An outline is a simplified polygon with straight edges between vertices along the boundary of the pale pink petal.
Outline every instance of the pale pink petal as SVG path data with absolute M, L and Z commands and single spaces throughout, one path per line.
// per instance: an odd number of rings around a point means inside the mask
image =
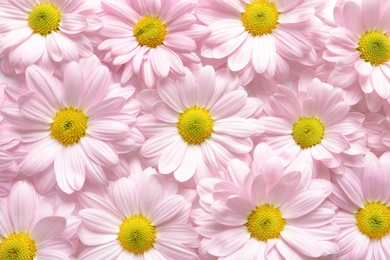
M 99 101 L 93 105 L 89 108 L 85 110 L 85 113 L 90 116 L 98 119 L 101 114 L 103 114 L 109 110 L 109 111 L 116 110 L 119 108 L 123 107 L 124 104 L 126 100 L 124 98 L 118 97 L 114 97 L 112 98 L 108 98 L 101 101 Z M 86 102 L 84 98 L 82 102 Z
M 33 89 L 39 92 L 42 96 L 46 98 L 46 99 L 53 108 L 58 108 L 61 104 L 60 87 L 57 80 L 45 70 L 37 66 L 33 65 L 26 69 L 26 81 L 29 88 Z
M 279 12 L 288 12 L 294 8 L 302 4 L 302 0 L 294 1 L 294 2 L 287 0 L 277 0 L 279 1 L 274 1 Z
M 109 233 L 101 233 L 93 231 L 90 230 L 85 227 L 83 223 L 82 223 L 77 230 L 77 233 L 81 241 L 88 241 L 84 244 L 86 244 L 89 246 L 97 246 L 105 244 L 110 243 L 113 241 L 117 241 L 118 237 L 118 235 L 117 234 L 113 232 Z
M 82 225 L 89 230 L 100 233 L 107 234 L 116 234 L 119 230 L 119 226 L 122 221 L 119 217 L 105 211 L 102 211 L 98 209 L 83 209 L 79 211 L 78 215 L 82 220 Z M 83 238 L 82 242 L 87 245 L 89 245 L 89 241 L 85 241 Z
M 88 135 L 90 135 L 95 138 L 104 141 L 114 141 L 120 139 L 124 140 L 123 139 L 128 135 L 129 131 L 129 127 L 125 124 L 122 122 L 116 120 L 108 119 L 105 120 L 103 119 L 99 120 L 89 120 L 88 123 L 88 127 L 86 131 Z
M 12 188 L 9 194 L 8 199 L 8 211 L 11 222 L 13 227 L 13 231 L 17 233 L 22 232 L 29 232 L 35 216 L 36 207 L 38 196 L 33 186 L 26 182 L 22 181 L 16 183 Z
M 132 9 L 128 6 L 119 2 L 111 0 L 102 0 L 101 3 L 103 8 L 112 13 L 116 16 L 121 18 L 122 19 L 127 23 L 127 21 L 131 25 L 135 24 L 140 18 L 139 14 Z
M 79 108 L 81 101 L 81 95 L 83 92 L 84 81 L 84 77 L 82 72 L 81 67 L 77 62 L 73 61 L 68 64 L 65 69 L 64 74 L 63 92 L 64 104 L 69 107 L 71 106 L 75 108 Z
M 372 84 L 374 88 L 378 94 L 381 98 L 386 99 L 390 96 L 390 89 L 386 86 L 389 84 L 389 80 L 380 68 L 381 67 L 377 67 L 375 68 L 374 68 L 371 76 Z
M 170 10 L 169 15 L 169 17 L 167 14 L 167 17 L 163 17 L 165 16 L 164 13 L 162 18 L 163 18 L 166 24 L 170 24 L 171 23 L 180 17 L 184 14 L 193 10 L 196 4 L 197 3 L 195 3 L 191 1 L 182 1 L 178 2 L 175 2 L 175 3 Z
M 302 175 L 298 172 L 290 172 L 292 173 L 287 173 L 281 176 L 281 177 L 269 191 L 268 193 L 267 200 L 268 201 L 278 207 L 290 199 L 294 195 L 297 188 L 301 181 Z M 273 163 L 273 167 L 269 167 L 267 172 L 272 173 L 274 169 L 276 173 L 282 171 L 280 163 Z M 253 182 L 252 186 L 252 190 L 256 188 Z
M 223 19 L 212 24 L 210 27 L 212 31 L 212 34 L 207 38 L 206 43 L 215 44 L 217 44 L 225 42 L 238 36 L 244 32 L 245 30 L 244 25 L 243 27 L 242 22 L 237 19 Z
M 159 48 L 158 47 L 156 48 L 151 48 L 149 51 L 150 58 L 153 70 L 157 75 L 159 77 L 167 77 L 169 72 L 170 66 L 170 65 L 166 56 L 164 52 L 160 52 L 160 49 L 163 47 Z
M 184 106 L 181 101 L 179 94 L 176 88 L 175 83 L 172 79 L 166 78 L 159 80 L 157 86 L 158 93 L 163 101 L 173 109 L 179 113 L 183 112 L 184 108 Z
M 335 153 L 340 153 L 345 150 L 347 150 L 349 149 L 349 145 L 348 141 L 345 136 L 340 134 L 341 133 L 334 132 L 332 133 L 326 133 L 323 140 L 321 142 L 325 148 L 327 148 L 330 152 Z
M 173 137 L 174 138 L 178 134 L 176 129 L 172 130 L 169 129 L 169 130 L 158 134 L 151 138 L 147 140 L 146 141 L 141 148 L 140 153 L 140 155 L 147 158 L 151 158 L 161 156 L 162 153 L 165 147 L 166 148 L 171 142 Z
M 154 248 L 164 256 L 164 259 L 193 259 L 197 258 L 197 254 L 192 250 L 186 246 L 185 246 L 179 242 L 174 241 L 170 240 L 166 240 L 161 238 L 155 241 Z M 142 260 L 140 259 L 134 259 L 137 260 Z
M 167 147 L 164 150 L 160 158 L 158 163 L 158 167 L 159 171 L 163 174 L 167 174 L 172 172 L 176 170 L 182 162 L 187 150 L 188 144 L 183 140 L 181 136 L 176 136 L 175 138 L 171 140 L 171 144 Z
M 176 52 L 192 52 L 196 50 L 196 44 L 194 40 L 184 35 L 180 34 L 171 33 L 166 36 L 164 42 L 164 46 Z
M 39 173 L 43 171 L 49 167 L 54 161 L 54 160 L 61 148 L 61 145 L 55 140 L 50 137 L 47 137 L 35 145 L 30 151 L 23 162 L 22 168 L 24 172 L 27 176 L 31 176 Z
M 61 190 L 69 194 L 76 190 L 80 190 L 83 186 L 85 181 L 86 175 L 86 166 L 85 161 L 87 159 L 80 145 L 71 145 L 73 146 L 64 147 L 60 150 L 55 159 L 54 163 L 54 167 L 57 183 Z
M 236 227 L 244 225 L 248 220 L 247 217 L 250 213 L 250 209 L 254 210 L 253 209 L 253 205 L 247 201 L 245 202 L 247 203 L 242 204 L 240 208 L 236 209 L 232 209 L 227 207 L 228 206 L 224 204 L 224 202 L 219 201 L 215 201 L 211 206 L 211 210 L 210 210 L 213 217 L 218 223 L 228 226 L 232 227 Z M 240 198 L 235 202 L 239 201 L 243 202 L 247 199 Z M 234 206 L 237 203 L 233 203 Z M 245 211 L 240 211 L 240 209 Z
M 173 195 L 168 198 L 162 201 L 157 205 L 154 208 L 150 209 L 150 217 L 154 226 L 158 226 L 163 225 L 165 224 L 176 216 L 183 208 L 185 201 L 182 195 Z
M 382 0 L 372 0 L 368 3 L 367 1 L 362 1 L 362 10 L 365 14 L 361 16 L 363 21 L 364 27 L 367 31 L 376 30 L 378 25 L 378 18 L 379 20 L 381 10 L 382 4 L 381 5 Z
M 169 107 L 162 101 L 159 101 L 155 103 L 152 110 L 153 115 L 158 119 L 165 122 L 170 123 L 177 123 L 179 119 L 179 113 L 175 111 Z
M 313 158 L 320 161 L 321 160 L 323 160 L 332 159 L 333 157 L 332 153 L 328 150 L 320 143 L 310 148 L 309 147 L 312 157 L 313 155 Z
M 147 180 L 147 185 L 144 185 L 143 189 L 142 190 L 143 196 L 140 196 L 139 201 L 141 210 L 143 215 L 151 219 L 151 216 L 155 209 L 156 205 L 157 202 L 161 201 L 164 192 L 163 187 L 163 185 L 161 179 L 156 175 L 151 175 Z
M 23 48 L 22 60 L 25 65 L 29 66 L 33 64 L 42 57 L 43 53 L 46 48 L 46 43 L 44 37 L 38 34 L 33 34 L 28 40 L 23 43 L 24 47 Z M 29 47 L 31 46 L 35 46 L 33 48 Z
M 253 48 L 254 41 L 251 37 L 247 37 L 240 47 L 228 57 L 228 66 L 230 70 L 235 71 L 239 71 L 245 68 L 249 63 L 251 59 L 251 52 Z M 262 59 L 266 59 L 266 57 L 262 57 Z
M 308 213 L 318 207 L 323 201 L 326 197 L 322 191 L 315 189 L 310 190 L 306 190 L 301 192 L 294 196 L 289 200 L 280 206 L 280 209 L 284 218 L 297 218 L 303 215 Z
M 95 260 L 100 258 L 104 259 L 115 258 L 123 251 L 123 249 L 120 245 L 117 240 L 107 243 L 97 247 L 91 247 L 86 249 L 79 255 L 78 259 L 83 260 Z
M 229 40 L 221 44 L 213 49 L 213 58 L 219 59 L 227 57 L 229 55 L 237 49 L 245 40 L 248 36 L 248 32 L 244 30 L 244 32 L 240 34 L 236 37 Z
M 160 237 L 167 240 L 171 239 L 173 240 L 177 240 L 178 236 L 179 234 L 180 236 L 180 242 L 186 244 L 190 244 L 194 242 L 194 241 L 198 239 L 198 235 L 195 231 L 195 230 L 191 225 L 175 223 L 171 224 L 170 222 L 170 224 L 159 226 L 158 231 L 159 237 Z
M 197 103 L 202 107 L 206 107 L 204 108 L 209 109 L 212 104 L 209 104 L 209 101 L 213 94 L 216 82 L 216 77 L 214 68 L 211 66 L 205 66 L 199 73 L 198 77 L 197 96 Z
M 281 233 L 281 236 L 286 242 L 288 244 L 292 247 L 297 251 L 307 256 L 312 257 L 317 257 L 321 256 L 322 252 L 322 249 L 316 239 L 308 233 L 303 231 L 299 228 L 288 225 L 286 225 Z
M 266 69 L 268 65 L 271 54 L 272 55 L 269 51 L 265 46 L 266 44 L 265 42 L 269 40 L 269 39 L 263 36 L 258 36 L 260 37 L 255 37 L 252 39 L 253 43 L 252 58 L 252 64 L 254 68 L 254 70 L 258 73 L 263 73 Z
M 242 139 L 241 137 L 238 141 L 238 139 L 225 135 L 221 135 L 215 134 L 216 135 L 212 135 L 212 139 L 219 143 L 220 144 L 227 149 L 235 153 L 246 153 L 251 151 L 253 147 L 253 143 L 251 139 L 249 138 Z
M 199 147 L 192 145 L 188 145 L 184 157 L 181 162 L 180 164 L 174 172 L 174 176 L 176 180 L 180 182 L 184 182 L 190 179 L 194 174 L 198 166 L 198 165 L 202 159 L 201 156 L 201 151 Z
M 139 212 L 138 202 L 136 199 L 136 195 L 133 191 L 132 189 L 133 187 L 131 182 L 126 178 L 121 178 L 113 184 L 112 193 L 113 198 L 115 203 L 117 207 L 123 215 L 124 218 L 127 218 L 132 215 L 140 213 Z
M 363 31 L 362 12 L 362 11 L 359 5 L 355 2 L 351 1 L 347 1 L 344 5 L 343 12 L 343 16 L 346 26 L 359 34 Z
M 291 226 L 305 228 L 321 228 L 325 225 L 332 221 L 335 215 L 335 211 L 329 208 L 324 207 L 320 207 L 303 216 L 298 218 L 290 219 L 289 218 L 289 223 Z
M 39 122 L 42 126 L 42 130 L 45 128 L 49 129 L 55 115 L 55 111 L 45 100 L 39 99 L 38 95 L 30 94 L 21 96 L 18 100 L 18 103 L 20 111 L 24 116 L 32 120 Z
M 0 45 L 0 52 L 3 52 L 8 48 L 12 47 L 30 37 L 33 33 L 32 29 L 28 27 L 25 27 L 20 29 L 9 32 L 3 37 L 1 42 Z
M 240 226 L 242 227 L 233 228 L 219 233 L 213 236 L 207 244 L 207 251 L 211 254 L 221 256 L 227 256 L 233 253 L 246 244 L 250 237 L 250 234 L 245 226 Z
M 32 239 L 36 241 L 41 241 L 56 237 L 60 237 L 63 231 L 65 230 L 66 226 L 66 219 L 62 217 L 56 216 L 48 216 L 50 217 L 45 217 L 39 220 L 34 226 L 31 232 Z
M 233 115 L 234 114 L 243 107 L 247 99 L 247 92 L 243 90 L 235 90 L 237 91 L 232 91 L 222 96 L 222 98 L 217 101 L 209 110 L 214 120 L 217 120 L 226 118 Z
M 368 201 L 379 201 L 381 198 L 386 200 L 388 198 L 382 198 L 383 191 L 384 192 L 387 187 L 383 186 L 386 184 L 385 179 L 385 174 L 382 168 L 378 162 L 373 160 L 364 166 L 364 172 L 362 184 L 364 193 L 365 200 Z
M 242 138 L 251 136 L 255 133 L 255 129 L 251 128 L 253 127 L 248 127 L 248 119 L 240 118 L 226 118 L 224 119 L 218 120 L 214 122 L 213 130 L 218 133 L 221 134 L 225 134 L 234 137 Z
M 190 108 L 196 106 L 194 105 L 199 106 L 197 102 L 197 88 L 200 83 L 196 83 L 195 80 L 193 73 L 187 68 L 185 68 L 185 77 L 179 77 L 176 81 L 176 88 L 178 93 L 180 97 L 180 99 L 184 106 Z
M 365 200 L 363 196 L 363 192 L 361 183 L 359 178 L 355 175 L 353 175 L 349 173 L 350 174 L 344 174 L 341 176 L 337 176 L 337 182 L 348 197 L 357 207 L 364 207 Z
M 83 148 L 88 157 L 100 165 L 107 167 L 114 167 L 118 165 L 119 163 L 118 155 L 116 154 L 115 150 L 111 144 L 100 141 L 91 137 L 86 136 L 80 140 L 81 145 Z
M 87 26 L 88 25 L 87 20 L 83 15 L 76 13 L 67 13 L 69 14 L 64 14 L 61 16 L 61 20 L 59 28 L 60 28 L 60 31 L 69 34 L 77 34 L 83 31 Z
M 82 102 L 83 107 L 85 107 L 86 111 L 94 104 L 98 101 L 101 101 L 105 94 L 107 93 L 109 84 L 111 83 L 111 76 L 109 71 L 107 67 L 103 66 L 99 66 L 99 67 L 95 69 L 88 75 L 84 75 L 85 84 L 84 89 L 84 93 L 83 97 Z

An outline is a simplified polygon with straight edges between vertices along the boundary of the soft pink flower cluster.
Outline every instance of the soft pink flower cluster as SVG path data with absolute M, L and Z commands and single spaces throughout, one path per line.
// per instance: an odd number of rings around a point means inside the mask
M 114 0 L 1 0 L 0 5 L 0 222 L 0 260 L 31 260 L 79 259 L 100 260 L 131 259 L 143 260 L 214 259 L 238 260 L 255 259 L 371 259 L 390 260 L 390 1 L 382 0 Z

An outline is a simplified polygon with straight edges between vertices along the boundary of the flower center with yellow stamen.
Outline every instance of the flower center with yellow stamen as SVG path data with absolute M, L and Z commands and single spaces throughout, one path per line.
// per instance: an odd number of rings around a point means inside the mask
M 72 145 L 79 142 L 82 137 L 86 135 L 86 133 L 88 118 L 82 110 L 71 108 L 64 108 L 57 112 L 53 122 L 50 129 L 51 131 L 51 136 L 65 146 Z
M 356 214 L 356 222 L 360 232 L 367 236 L 371 239 L 379 239 L 385 236 L 390 233 L 390 207 L 379 202 L 372 202 L 365 204 L 364 208 L 360 208 Z
M 280 210 L 272 205 L 266 204 L 260 205 L 262 206 L 257 206 L 255 210 L 248 216 L 248 221 L 245 225 L 248 229 L 248 230 L 252 237 L 264 242 L 270 239 L 278 238 L 280 237 L 280 233 L 284 228 L 286 221 L 282 216 Z
M 53 31 L 59 31 L 59 24 L 61 20 L 61 14 L 59 10 L 55 5 L 48 3 L 40 3 L 33 8 L 29 15 L 28 19 L 28 23 L 34 33 L 38 33 L 45 36 Z
M 246 6 L 245 10 L 242 14 L 241 20 L 246 30 L 254 36 L 260 36 L 266 34 L 270 34 L 276 27 L 278 23 L 279 14 L 277 9 L 274 3 L 263 0 L 256 0 Z
M 321 121 L 316 117 L 300 117 L 294 125 L 292 134 L 294 139 L 297 144 L 301 146 L 302 150 L 316 145 L 320 143 L 324 136 L 325 129 Z
M 122 248 L 132 253 L 137 254 L 142 254 L 152 248 L 153 248 L 156 237 L 156 227 L 152 226 L 151 222 L 145 217 L 141 215 L 134 215 L 129 218 L 125 219 L 120 226 L 120 229 L 118 233 L 118 239 Z
M 212 118 L 208 110 L 196 106 L 186 109 L 182 114 L 181 112 L 177 126 L 180 134 L 185 141 L 190 144 L 200 144 L 210 137 L 213 131 L 214 120 Z
M 2 240 L 0 244 L 0 260 L 30 260 L 34 259 L 37 250 L 35 241 L 31 239 L 30 235 L 27 233 L 12 233 L 7 237 Z
M 167 34 L 167 30 L 166 26 L 160 18 L 149 16 L 145 16 L 138 21 L 135 25 L 133 31 L 134 35 L 141 46 L 147 46 L 151 48 L 154 48 L 160 45 L 162 45 L 165 38 Z
M 380 65 L 385 63 L 390 60 L 390 41 L 389 37 L 385 34 L 378 31 L 365 32 L 367 33 L 362 35 L 359 41 L 357 50 L 361 53 L 360 58 L 370 63 L 374 66 Z

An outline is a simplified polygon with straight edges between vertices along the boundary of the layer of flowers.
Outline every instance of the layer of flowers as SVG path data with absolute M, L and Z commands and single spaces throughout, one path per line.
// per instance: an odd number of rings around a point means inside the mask
M 117 259 L 241 259 L 378 259 L 390 259 L 390 102 L 390 1 L 380 0 L 284 0 L 1 0 L 0 5 L 0 71 L 3 79 L 0 83 L 0 260 L 29 259 L 47 260 L 64 259 L 112 260 Z

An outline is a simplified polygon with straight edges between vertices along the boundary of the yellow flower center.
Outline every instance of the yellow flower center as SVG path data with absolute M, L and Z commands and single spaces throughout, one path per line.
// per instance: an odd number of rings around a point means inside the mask
M 87 124 L 88 118 L 82 110 L 71 108 L 64 108 L 57 112 L 53 122 L 50 129 L 51 131 L 51 136 L 62 144 L 66 146 L 71 145 L 78 143 L 81 138 L 86 135 Z
M 210 137 L 213 131 L 213 126 L 214 122 L 208 110 L 196 106 L 186 109 L 182 114 L 181 112 L 177 126 L 180 134 L 185 141 L 190 144 L 200 144 L 204 141 Z
M 361 36 L 358 46 L 357 50 L 361 53 L 360 58 L 370 63 L 375 66 L 383 64 L 390 60 L 390 41 L 389 37 L 385 34 L 377 31 L 370 31 L 372 32 L 367 32 Z
M 275 3 L 269 2 L 265 0 L 256 0 L 246 6 L 241 18 L 243 24 L 246 30 L 254 36 L 260 36 L 264 34 L 270 34 L 276 27 L 278 23 L 279 14 L 277 9 Z
M 137 254 L 142 254 L 152 248 L 153 248 L 156 237 L 156 227 L 152 226 L 151 222 L 145 217 L 141 215 L 134 215 L 129 218 L 125 219 L 120 226 L 120 230 L 118 234 L 118 239 L 122 248 L 132 253 Z
M 367 236 L 371 239 L 379 239 L 386 235 L 390 233 L 390 207 L 379 202 L 373 202 L 365 204 L 364 208 L 360 208 L 356 214 L 356 222 L 359 229 L 363 234 Z
M 30 260 L 34 259 L 37 250 L 35 241 L 31 239 L 30 235 L 27 233 L 12 233 L 7 237 L 2 240 L 0 244 L 0 260 Z
M 162 45 L 165 38 L 167 34 L 167 30 L 166 26 L 163 21 L 156 17 L 149 16 L 145 16 L 138 21 L 135 25 L 133 31 L 134 35 L 141 46 L 147 46 L 151 48 L 154 48 L 160 45 Z
M 59 31 L 59 25 L 61 18 L 61 14 L 59 10 L 55 5 L 48 3 L 41 3 L 36 5 L 30 13 L 28 19 L 28 23 L 34 33 L 38 33 L 44 36 L 51 33 L 51 31 Z
M 302 150 L 316 145 L 320 143 L 324 136 L 325 129 L 323 125 L 320 120 L 316 117 L 300 117 L 294 125 L 292 134 L 294 139 L 297 144 L 301 146 Z
M 248 229 L 248 230 L 252 237 L 264 242 L 270 239 L 279 238 L 280 236 L 280 232 L 283 230 L 286 223 L 286 220 L 282 218 L 282 214 L 279 209 L 272 205 L 266 204 L 260 205 L 262 206 L 257 206 L 255 210 L 248 216 L 248 221 L 245 225 Z

